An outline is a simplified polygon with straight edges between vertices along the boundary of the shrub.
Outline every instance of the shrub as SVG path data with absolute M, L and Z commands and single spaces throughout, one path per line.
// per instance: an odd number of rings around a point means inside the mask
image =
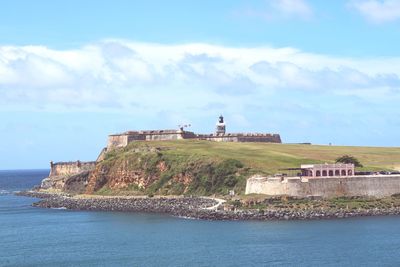
M 350 164 L 354 164 L 355 167 L 363 167 L 363 166 L 359 161 L 358 159 L 352 156 L 348 155 L 344 155 L 336 159 L 336 163 L 343 163 Z

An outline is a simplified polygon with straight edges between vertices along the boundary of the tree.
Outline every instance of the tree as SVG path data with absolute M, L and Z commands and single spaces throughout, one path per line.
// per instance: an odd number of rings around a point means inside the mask
M 354 164 L 355 167 L 363 167 L 363 166 L 358 159 L 352 156 L 348 155 L 344 155 L 336 159 L 336 163 L 343 163 L 350 164 Z

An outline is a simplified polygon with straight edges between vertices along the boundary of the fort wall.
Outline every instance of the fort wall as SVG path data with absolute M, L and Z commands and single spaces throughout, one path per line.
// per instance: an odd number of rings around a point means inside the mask
M 194 139 L 198 137 L 192 132 L 187 131 L 171 130 L 150 130 L 148 131 L 129 131 L 124 133 L 118 134 L 109 135 L 107 145 L 107 149 L 111 149 L 125 147 L 130 143 L 134 141 L 162 141 L 186 139 Z
M 85 162 L 77 161 L 75 162 L 60 162 L 54 163 L 52 162 L 50 163 L 51 167 L 49 177 L 62 176 L 68 176 L 77 174 L 85 171 L 89 171 L 94 169 L 96 162 Z
M 192 139 L 213 141 L 220 142 L 260 142 L 281 143 L 281 139 L 279 134 L 271 134 L 249 133 L 231 133 L 218 135 L 210 134 L 196 134 L 192 132 L 187 131 L 173 130 L 155 130 L 151 131 L 129 131 L 124 133 L 118 134 L 109 135 L 108 140 L 107 146 L 107 150 L 118 148 L 126 147 L 130 143 L 134 141 L 167 141 L 171 140 Z
M 362 196 L 383 197 L 392 195 L 400 192 L 400 175 L 370 175 L 368 176 L 332 177 L 326 178 L 311 178 L 309 179 L 297 177 L 292 177 L 282 178 L 254 176 L 247 180 L 246 189 L 246 194 L 264 194 L 272 196 L 287 195 L 297 197 L 303 197 L 316 196 L 325 198 L 345 196 L 347 197 L 354 196 Z
M 201 140 L 206 140 L 220 142 L 264 142 L 277 143 L 281 143 L 281 139 L 279 134 L 269 134 L 249 133 L 228 133 L 230 134 L 218 135 L 198 135 L 197 138 Z

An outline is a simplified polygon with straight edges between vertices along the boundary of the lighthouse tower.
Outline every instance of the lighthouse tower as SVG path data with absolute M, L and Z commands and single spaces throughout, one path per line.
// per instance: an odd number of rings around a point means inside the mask
M 214 133 L 218 136 L 221 136 L 225 135 L 226 129 L 226 127 L 223 116 L 221 114 L 218 121 L 216 124 L 216 133 Z

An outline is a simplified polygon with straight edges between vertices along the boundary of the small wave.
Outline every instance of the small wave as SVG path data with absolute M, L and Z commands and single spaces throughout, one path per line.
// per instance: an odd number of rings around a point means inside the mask
M 188 220 L 198 220 L 198 218 L 191 217 L 185 216 L 173 216 L 175 217 Z
M 68 208 L 64 207 L 56 207 L 58 208 L 54 207 L 50 209 L 61 210 L 65 210 Z
M 13 193 L 13 191 L 5 190 L 0 190 L 0 195 L 8 195 Z

